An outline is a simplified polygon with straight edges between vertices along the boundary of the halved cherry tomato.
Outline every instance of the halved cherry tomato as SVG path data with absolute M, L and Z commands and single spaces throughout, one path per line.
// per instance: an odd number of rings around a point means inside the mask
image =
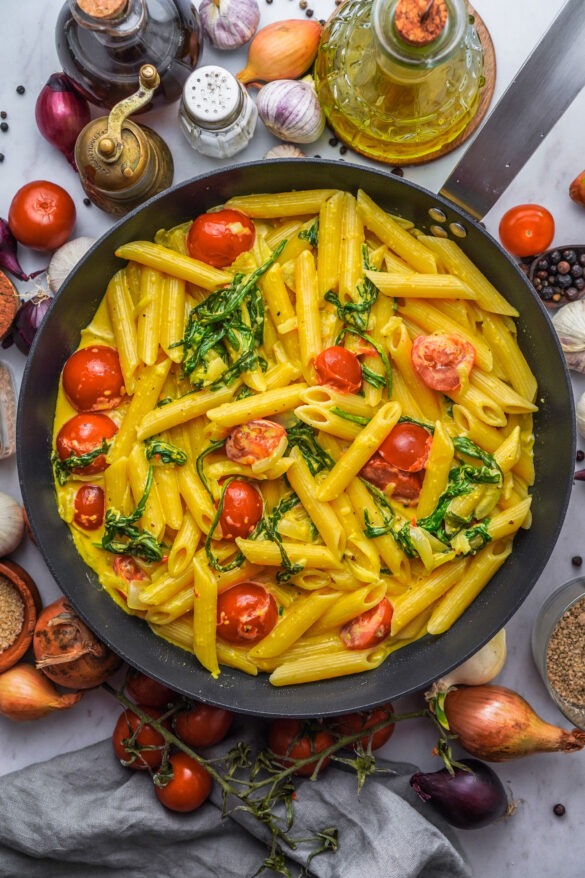
M 362 372 L 360 363 L 356 355 L 351 351 L 342 346 L 335 345 L 321 351 L 315 359 L 314 363 L 319 383 L 333 387 L 342 392 L 355 393 L 360 389 L 362 381 Z
M 522 204 L 511 208 L 505 212 L 500 221 L 499 228 L 499 234 L 502 244 L 509 252 L 518 257 L 524 257 L 538 254 L 547 249 L 553 241 L 555 230 L 555 223 L 552 214 L 543 206 L 536 204 Z
M 280 424 L 264 419 L 257 419 L 238 426 L 228 435 L 225 446 L 225 453 L 229 460 L 245 465 L 251 465 L 263 460 L 281 455 L 286 449 L 288 443 L 286 430 Z
M 285 767 L 291 766 L 295 760 L 302 760 L 321 753 L 335 743 L 335 739 L 331 732 L 320 725 L 303 720 L 286 718 L 274 719 L 270 724 L 268 732 L 268 745 L 270 749 L 277 757 L 281 757 L 278 761 Z M 303 766 L 299 766 L 294 773 L 301 776 L 309 776 L 313 774 L 319 762 L 318 758 Z M 331 760 L 329 756 L 323 758 L 319 771 L 325 769 Z
M 206 768 L 194 759 L 183 752 L 177 752 L 170 757 L 169 762 L 172 773 L 171 779 L 162 786 L 154 785 L 155 793 L 158 800 L 169 810 L 186 813 L 196 810 L 204 803 L 211 793 L 213 783 L 210 775 Z
M 112 738 L 113 748 L 116 755 L 129 768 L 136 770 L 155 770 L 161 765 L 164 753 L 165 739 L 163 735 L 147 723 L 143 723 L 139 716 L 130 709 L 124 709 L 118 718 L 113 731 Z M 139 706 L 154 719 L 158 719 L 162 716 L 162 712 L 156 708 Z
M 411 506 L 416 504 L 421 491 L 424 472 L 407 472 L 396 467 L 384 460 L 377 451 L 361 470 L 359 475 L 384 492 L 392 485 L 391 497 L 405 506 Z
M 18 242 L 33 249 L 40 250 L 54 250 L 62 245 L 70 238 L 76 219 L 75 204 L 67 191 L 57 184 L 43 180 L 28 182 L 16 192 L 10 205 L 8 219 L 10 230 Z
M 125 395 L 124 382 L 118 352 L 109 346 L 101 345 L 92 345 L 78 350 L 70 356 L 64 366 L 62 379 L 64 392 L 72 406 L 80 412 L 108 410 L 119 406 Z
M 105 496 L 103 489 L 99 486 L 87 484 L 80 487 L 76 493 L 74 500 L 74 522 L 79 526 L 87 530 L 94 530 L 100 528 L 104 520 Z
M 56 442 L 57 454 L 62 461 L 72 456 L 80 457 L 94 451 L 100 447 L 104 440 L 109 440 L 114 436 L 118 429 L 117 425 L 106 415 L 98 413 L 86 413 L 75 415 L 62 426 L 57 435 Z M 101 454 L 85 466 L 72 468 L 72 472 L 79 475 L 91 475 L 101 472 L 107 468 L 107 462 L 105 454 Z
M 340 629 L 340 637 L 345 646 L 349 649 L 367 649 L 383 641 L 389 635 L 393 611 L 392 605 L 387 598 L 383 598 L 378 604 L 347 623 Z
M 404 421 L 397 424 L 377 450 L 385 461 L 406 472 L 417 472 L 423 469 L 426 465 L 433 435 L 425 428 L 415 423 Z
M 202 703 L 198 703 L 175 714 L 173 718 L 173 726 L 175 733 L 183 742 L 192 747 L 207 747 L 212 746 L 222 741 L 230 730 L 234 717 L 233 713 L 225 709 Z
M 200 215 L 193 221 L 187 235 L 187 249 L 190 256 L 218 268 L 222 268 L 231 265 L 238 255 L 251 249 L 255 239 L 255 227 L 253 221 L 246 215 L 240 211 L 234 209 L 224 208 L 224 209 Z
M 115 555 L 112 564 L 113 570 L 116 575 L 128 582 L 135 581 L 139 581 L 147 579 L 147 575 L 139 565 L 134 558 L 128 555 Z
M 275 599 L 261 584 L 250 581 L 246 581 L 230 587 L 219 594 L 217 605 L 217 635 L 220 639 L 236 644 L 252 645 L 264 638 L 274 627 L 278 619 L 278 609 Z
M 447 393 L 461 389 L 463 378 L 468 378 L 475 361 L 475 349 L 471 343 L 461 336 L 454 333 L 450 334 L 435 333 L 430 335 L 420 335 L 415 338 L 412 345 L 411 356 L 412 364 L 417 374 L 426 385 L 432 389 Z
M 395 723 L 389 723 L 375 732 L 367 734 L 368 730 L 380 723 L 389 719 L 394 713 L 393 705 L 389 703 L 367 711 L 361 711 L 334 718 L 331 722 L 331 727 L 341 736 L 352 735 L 362 731 L 367 733 L 352 745 L 352 749 L 356 749 L 358 742 L 365 751 L 369 747 L 372 751 L 380 748 L 391 738 L 395 728 Z
M 250 482 L 239 479 L 234 479 L 226 486 L 223 496 L 223 504 L 219 521 L 223 539 L 247 538 L 261 519 L 263 512 L 263 500 L 261 494 Z
M 176 693 L 164 684 L 135 669 L 130 669 L 125 688 L 126 692 L 135 702 L 145 706 L 163 709 L 177 697 Z

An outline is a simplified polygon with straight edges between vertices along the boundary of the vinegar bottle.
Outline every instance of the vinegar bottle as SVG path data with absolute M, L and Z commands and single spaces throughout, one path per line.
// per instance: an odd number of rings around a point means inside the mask
M 174 102 L 180 98 L 185 81 L 198 62 L 202 44 L 202 34 L 199 16 L 194 3 L 189 0 L 67 0 L 58 17 L 56 28 L 56 48 L 63 70 L 87 100 L 98 106 L 110 109 L 121 100 L 134 93 L 142 64 L 151 64 L 159 71 L 160 85 L 152 98 L 152 106 Z
M 463 132 L 477 111 L 483 82 L 483 48 L 463 0 L 347 0 L 324 27 L 315 66 L 315 86 L 329 125 L 337 136 L 354 150 L 376 160 L 397 164 L 415 163 L 430 159 L 439 154 Z

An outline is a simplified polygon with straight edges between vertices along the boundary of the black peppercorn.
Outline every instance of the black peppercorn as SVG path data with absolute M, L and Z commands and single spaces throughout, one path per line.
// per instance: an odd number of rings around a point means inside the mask
M 584 451 L 580 449 L 576 451 L 576 460 L 579 462 L 585 460 L 585 451 Z
M 581 556 L 574 556 L 571 560 L 573 566 L 580 567 L 582 564 L 583 560 Z
M 553 811 L 556 816 L 561 817 L 565 815 L 566 811 L 565 807 L 562 803 L 558 803 L 553 806 Z
M 87 197 L 86 196 L 83 200 L 83 204 L 88 207 L 91 206 L 91 200 Z
M 0 153 L 0 163 L 4 161 L 5 157 L 3 153 Z
M 24 94 L 26 89 L 25 88 L 23 85 L 18 85 L 16 89 L 16 91 L 19 95 L 23 95 Z
M 4 121 L 3 120 L 0 124 L 0 130 L 4 132 L 8 131 L 9 127 L 8 123 Z
M 2 119 L 6 119 L 7 117 L 7 112 L 3 110 L 1 111 L 0 112 L 0 118 Z

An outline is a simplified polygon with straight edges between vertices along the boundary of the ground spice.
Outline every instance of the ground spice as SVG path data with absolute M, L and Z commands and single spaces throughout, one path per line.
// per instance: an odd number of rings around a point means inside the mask
M 0 653 L 9 648 L 14 642 L 22 629 L 24 622 L 24 604 L 20 595 L 8 578 L 0 574 Z
M 546 660 L 547 675 L 551 686 L 562 700 L 579 708 L 585 708 L 585 597 L 579 599 L 564 612 L 553 630 L 547 647 Z

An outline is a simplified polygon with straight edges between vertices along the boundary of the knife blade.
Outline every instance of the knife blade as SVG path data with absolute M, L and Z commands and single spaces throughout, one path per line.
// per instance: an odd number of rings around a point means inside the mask
M 583 52 L 585 41 L 585 3 L 581 0 L 568 0 L 519 71 L 484 123 L 477 136 L 442 186 L 440 193 L 478 220 L 485 216 L 585 85 L 585 66 Z

